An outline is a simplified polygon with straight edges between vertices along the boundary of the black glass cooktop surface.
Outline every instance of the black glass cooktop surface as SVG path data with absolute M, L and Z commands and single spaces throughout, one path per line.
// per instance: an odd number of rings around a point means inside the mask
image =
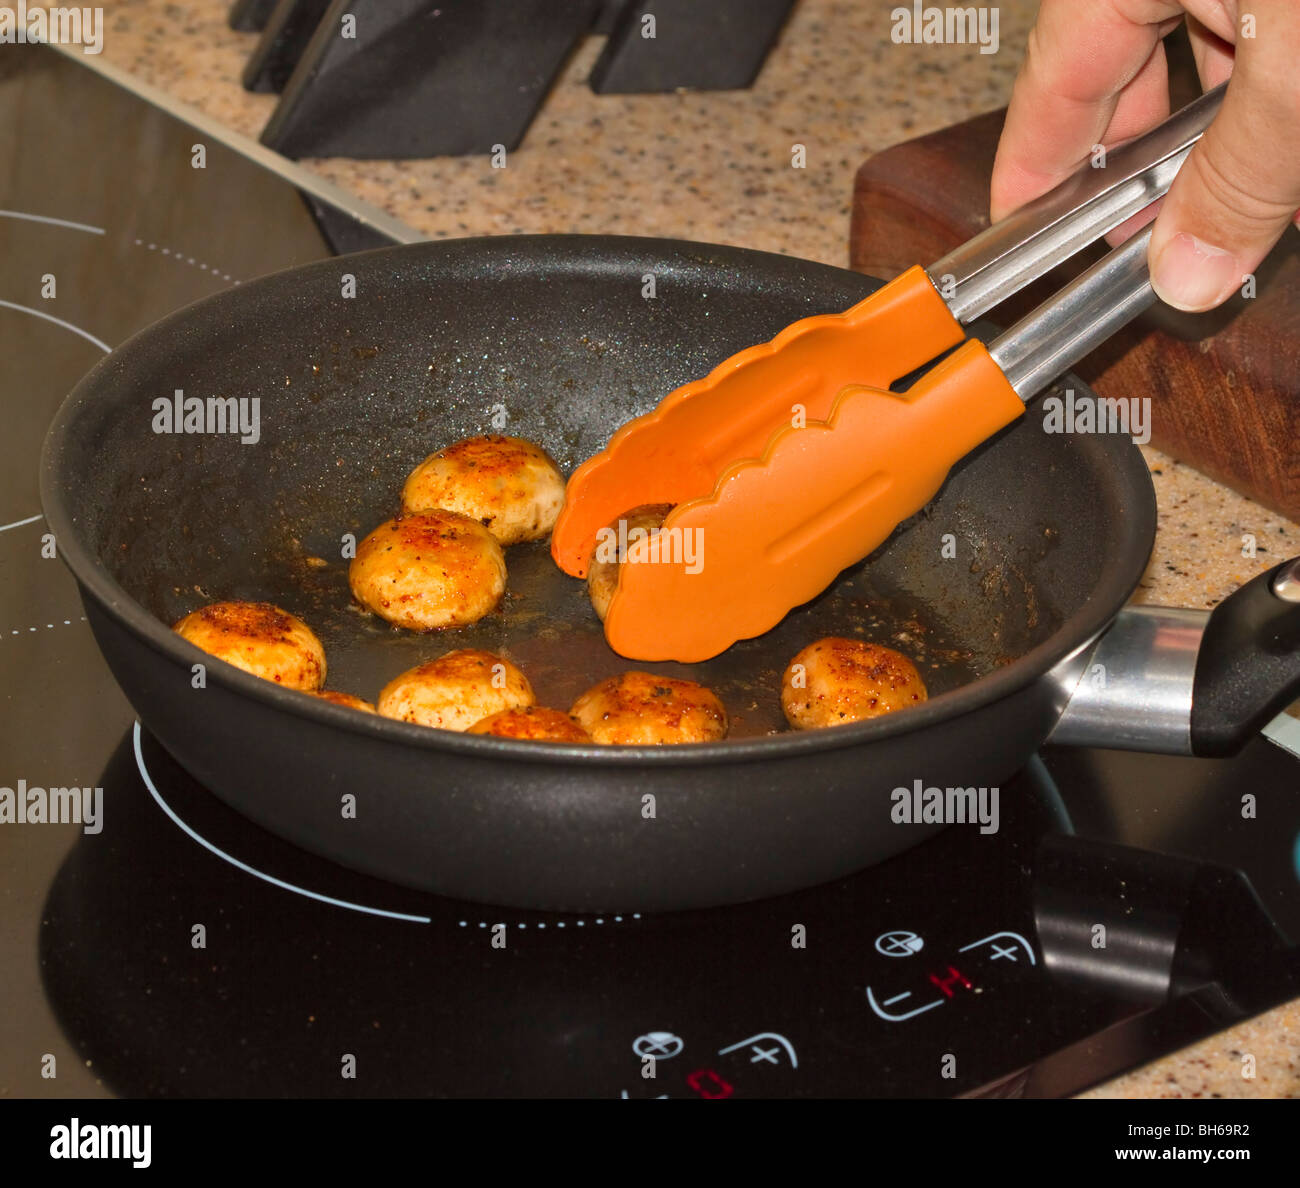
M 1300 992 L 1297 763 L 1264 740 L 1233 763 L 1052 751 L 1004 788 L 1000 831 L 979 837 L 959 825 L 908 853 L 842 882 L 751 905 L 663 916 L 530 913 L 436 899 L 345 871 L 263 833 L 195 784 L 147 734 L 134 727 L 122 737 L 97 781 L 104 789 L 104 831 L 72 840 L 38 889 L 39 996 L 95 1087 L 127 1095 L 584 1095 L 623 1096 L 1058 1094 L 1071 1091 Z M 1112 966 L 1072 946 L 1071 929 L 1112 929 Z M 1249 784 L 1269 831 L 1242 820 L 1237 789 Z M 14 1088 L 40 1093 L 35 1052 L 49 1038 L 26 1037 L 30 1072 Z M 357 1078 L 341 1078 L 341 1061 L 354 1059 Z

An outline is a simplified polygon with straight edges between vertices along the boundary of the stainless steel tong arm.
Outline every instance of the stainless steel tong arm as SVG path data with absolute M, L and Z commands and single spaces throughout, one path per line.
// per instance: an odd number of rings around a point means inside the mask
M 1096 240 L 1167 192 L 1182 162 L 1218 112 L 1226 83 L 1204 94 L 1148 132 L 1107 152 L 1104 164 L 1095 168 L 1090 161 L 1050 192 L 993 225 L 926 269 L 956 318 L 963 323 L 970 322 Z

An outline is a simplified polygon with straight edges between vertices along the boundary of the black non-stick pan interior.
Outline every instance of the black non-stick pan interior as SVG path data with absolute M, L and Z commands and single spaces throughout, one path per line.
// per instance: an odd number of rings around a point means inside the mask
M 542 703 L 564 708 L 590 683 L 633 666 L 692 677 L 714 687 L 733 716 L 733 738 L 785 730 L 778 698 L 781 672 L 796 650 L 824 634 L 857 635 L 897 647 L 919 663 L 933 695 L 958 687 L 1030 651 L 1096 595 L 1112 530 L 1126 520 L 1125 485 L 1107 481 L 1108 469 L 1134 466 L 1126 440 L 1047 436 L 1035 411 L 959 467 L 938 499 L 880 551 L 770 633 L 697 666 L 631 664 L 608 649 L 582 585 L 556 569 L 544 543 L 510 548 L 508 590 L 501 609 L 472 627 L 425 635 L 397 631 L 356 607 L 349 594 L 344 546 L 396 512 L 405 475 L 428 453 L 467 434 L 505 431 L 542 443 L 566 474 L 603 445 L 616 427 L 744 346 L 765 340 L 797 317 L 847 308 L 877 286 L 867 277 L 774 256 L 648 240 L 525 236 L 400 250 L 378 267 L 375 254 L 312 266 L 254 299 L 254 288 L 209 302 L 201 319 L 174 318 L 175 333 L 148 338 L 150 386 L 128 392 L 112 407 L 78 409 L 77 456 L 61 459 L 81 477 L 65 495 L 80 538 L 126 592 L 167 625 L 201 604 L 227 598 L 268 599 L 302 616 L 324 640 L 331 686 L 372 699 L 393 675 L 454 647 L 485 647 L 509 656 L 527 673 Z M 259 398 L 261 438 L 154 433 L 153 402 L 180 389 L 186 396 Z M 128 368 L 110 357 L 102 366 L 131 385 L 142 371 L 138 351 Z

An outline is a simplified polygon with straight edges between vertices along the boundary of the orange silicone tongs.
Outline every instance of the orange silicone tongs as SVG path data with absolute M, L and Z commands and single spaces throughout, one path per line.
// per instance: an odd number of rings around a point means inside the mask
M 585 577 L 601 531 L 641 504 L 672 504 L 655 548 L 628 551 L 605 620 L 605 637 L 616 653 L 639 660 L 701 661 L 774 627 L 788 611 L 814 597 L 936 495 L 954 462 L 1023 413 L 1025 402 L 1154 301 L 1145 260 L 1150 228 L 1107 255 L 988 346 L 964 336 L 962 327 L 1162 196 L 1220 104 L 1223 87 L 1209 92 L 1143 136 L 1111 151 L 1103 168 L 1086 166 L 1051 193 L 989 228 L 927 269 L 913 267 L 846 312 L 804 319 L 718 365 L 708 376 L 670 392 L 653 411 L 628 423 L 571 477 L 551 542 L 554 559 L 570 575 Z M 960 343 L 955 350 L 899 394 L 889 386 Z

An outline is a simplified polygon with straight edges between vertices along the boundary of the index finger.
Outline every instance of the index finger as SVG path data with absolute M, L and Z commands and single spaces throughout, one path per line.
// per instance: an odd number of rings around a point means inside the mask
M 1170 0 L 1044 0 L 1030 36 L 1027 55 L 1014 89 L 995 162 L 991 191 L 991 214 L 995 220 L 1056 185 L 1076 169 L 1097 144 L 1123 140 L 1159 122 L 1168 112 L 1167 75 L 1161 37 L 1181 20 L 1187 6 Z

